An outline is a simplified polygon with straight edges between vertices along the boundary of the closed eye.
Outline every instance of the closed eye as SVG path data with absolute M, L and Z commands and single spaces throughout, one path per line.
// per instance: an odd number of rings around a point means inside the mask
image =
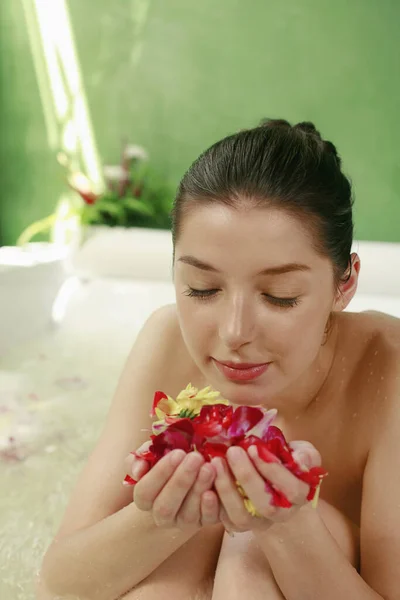
M 262 296 L 270 303 L 276 306 L 284 308 L 293 307 L 298 304 L 298 297 L 290 298 L 281 298 L 269 295 L 270 294 L 263 293 Z M 220 290 L 216 289 L 200 290 L 190 287 L 184 291 L 184 294 L 190 297 L 194 297 L 200 300 L 208 300 L 215 296 Z

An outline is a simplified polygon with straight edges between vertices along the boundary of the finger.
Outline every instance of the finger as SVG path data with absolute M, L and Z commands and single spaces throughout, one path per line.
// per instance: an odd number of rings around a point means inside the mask
M 201 499 L 201 504 L 200 508 L 201 516 L 201 524 L 204 526 L 217 524 L 219 522 L 220 502 L 218 497 L 216 493 L 212 490 L 208 490 L 202 494 Z
M 153 443 L 151 440 L 147 440 L 136 450 L 135 454 L 138 455 L 142 454 L 148 451 L 150 447 Z
M 272 504 L 272 499 L 271 494 L 267 492 L 265 479 L 270 479 L 267 477 L 263 477 L 250 459 L 246 451 L 239 447 L 233 447 L 228 450 L 227 455 L 228 463 L 236 479 L 240 484 L 246 495 L 253 504 L 259 514 L 267 518 L 271 516 L 275 513 L 275 509 Z M 274 464 L 274 466 L 283 468 L 280 465 Z
M 174 521 L 179 510 L 188 493 L 195 482 L 200 469 L 204 462 L 204 459 L 200 453 L 196 452 L 190 452 L 185 458 L 162 489 L 153 504 L 153 516 L 157 525 L 162 526 L 169 524 Z
M 141 445 L 137 450 L 129 453 L 125 460 L 125 464 L 127 473 L 131 475 L 137 481 L 141 475 L 142 477 L 146 471 L 147 472 L 149 468 L 148 462 L 144 459 L 140 459 L 140 455 L 147 452 L 153 441 L 149 440 Z M 132 470 L 135 469 L 135 471 Z
M 126 457 L 125 462 L 126 472 L 137 482 L 144 474 L 148 472 L 149 468 L 149 463 L 143 459 L 139 459 L 132 453 Z
M 314 447 L 311 442 L 310 442 L 306 440 L 295 440 L 288 443 L 289 447 L 293 450 L 306 449 L 310 448 L 314 448 Z
M 211 460 L 216 469 L 217 475 L 214 484 L 216 490 L 223 508 L 224 508 L 229 519 L 239 527 L 239 528 L 244 527 L 248 524 L 250 516 L 245 507 L 243 500 L 231 475 L 224 459 L 220 458 L 215 458 Z
M 296 462 L 300 465 L 304 466 L 308 469 L 311 469 L 313 467 L 322 465 L 322 459 L 321 455 L 318 451 L 310 442 L 302 441 L 294 441 L 289 444 L 293 451 L 293 457 Z
M 251 446 L 248 450 L 248 454 L 257 470 L 264 479 L 271 483 L 274 488 L 285 495 L 288 500 L 294 505 L 301 505 L 305 504 L 307 496 L 309 492 L 309 486 L 294 475 L 282 465 L 274 463 L 267 463 L 261 459 L 256 446 Z M 249 497 L 257 507 L 257 499 L 252 497 L 253 490 L 248 489 L 248 483 L 244 481 L 243 487 Z M 240 448 L 238 449 L 246 455 L 245 451 Z M 240 468 L 237 465 L 236 469 Z M 243 463 L 245 461 L 243 456 Z
M 224 508 L 222 506 L 219 512 L 219 519 L 220 521 L 224 527 L 227 534 L 231 537 L 233 537 L 234 532 L 238 530 L 230 520 Z
M 186 497 L 179 512 L 177 517 L 178 525 L 193 525 L 200 522 L 201 516 L 200 508 L 201 504 L 201 498 L 202 494 L 210 489 L 215 478 L 215 472 L 213 468 L 210 464 L 206 463 L 200 469 L 196 480 L 192 488 Z
M 161 491 L 185 457 L 186 453 L 181 448 L 170 452 L 164 457 L 135 485 L 134 492 L 134 501 L 138 508 L 145 511 L 151 510 L 155 500 Z

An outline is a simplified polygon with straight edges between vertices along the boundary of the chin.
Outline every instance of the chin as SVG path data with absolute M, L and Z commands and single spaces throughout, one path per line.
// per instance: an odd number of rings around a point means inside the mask
M 262 405 L 268 408 L 274 397 L 264 389 L 260 386 L 249 383 L 224 382 L 218 382 L 214 380 L 210 380 L 210 385 L 221 393 L 221 396 L 228 400 L 231 404 L 238 405 L 246 405 L 253 406 Z

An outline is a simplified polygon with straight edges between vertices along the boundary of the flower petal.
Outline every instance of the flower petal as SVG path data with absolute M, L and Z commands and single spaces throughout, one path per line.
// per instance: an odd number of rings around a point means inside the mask
M 130 475 L 126 475 L 126 476 L 123 481 L 123 485 L 130 486 L 136 485 L 137 481 L 133 479 Z
M 167 398 L 167 396 L 164 392 L 160 391 L 156 391 L 154 395 L 152 407 L 151 411 L 150 416 L 155 416 L 156 414 L 155 410 L 159 403 L 161 399 L 166 398 Z
M 229 437 L 240 437 L 244 435 L 258 423 L 263 417 L 263 413 L 259 408 L 250 406 L 239 406 L 235 411 L 232 418 L 232 422 L 229 428 L 228 433 Z
M 209 459 L 216 457 L 225 457 L 227 452 L 228 448 L 225 444 L 207 442 L 202 446 L 203 455 L 207 455 Z
M 254 427 L 247 431 L 246 436 L 252 435 L 262 439 L 264 435 L 266 435 L 268 429 L 271 425 L 275 418 L 277 414 L 277 409 L 271 409 L 267 410 L 262 407 L 259 408 L 263 413 L 263 417 Z

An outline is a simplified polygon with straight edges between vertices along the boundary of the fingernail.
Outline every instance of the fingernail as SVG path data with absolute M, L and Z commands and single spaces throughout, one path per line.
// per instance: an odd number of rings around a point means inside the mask
M 200 478 L 202 482 L 207 482 L 213 475 L 214 477 L 214 469 L 210 466 L 212 465 L 205 465 L 201 468 L 200 473 Z
M 259 458 L 259 455 L 257 447 L 254 445 L 253 445 L 249 447 L 248 450 L 249 455 L 253 458 Z
M 172 467 L 173 466 L 178 466 L 182 461 L 185 458 L 186 454 L 183 450 L 178 450 L 174 452 L 173 452 L 170 460 L 171 460 Z
M 133 479 L 137 480 L 140 476 L 141 472 L 141 465 L 139 464 L 135 464 L 132 469 L 132 475 Z
M 242 456 L 242 449 L 238 447 L 231 447 L 228 452 L 227 454 L 229 459 L 232 463 L 235 463 L 241 460 Z
M 310 457 L 308 454 L 309 453 L 301 452 L 302 451 L 295 453 L 295 459 L 298 463 L 307 467 L 309 467 L 311 466 L 311 462 Z
M 212 461 L 212 463 L 216 469 L 217 475 L 223 475 L 224 473 L 224 465 L 221 458 L 214 458 Z

